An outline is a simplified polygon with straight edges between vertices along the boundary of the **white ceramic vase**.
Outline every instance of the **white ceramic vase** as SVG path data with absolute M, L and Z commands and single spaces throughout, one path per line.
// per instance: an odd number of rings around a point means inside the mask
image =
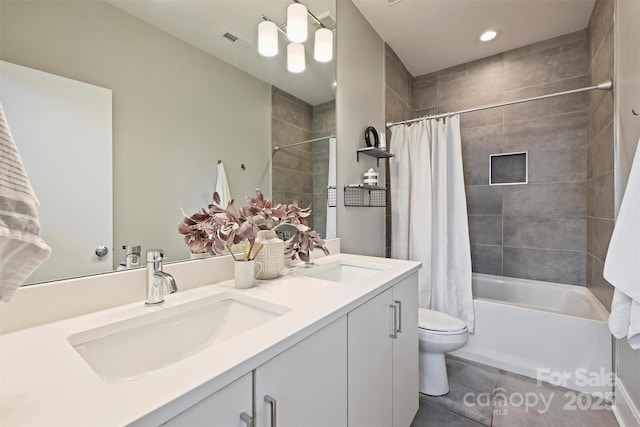
M 260 230 L 257 234 L 254 247 L 258 248 L 262 245 L 265 245 L 256 258 L 257 262 L 261 263 L 262 269 L 257 276 L 257 279 L 272 279 L 278 277 L 284 266 L 284 241 L 278 238 L 276 232 L 273 230 Z

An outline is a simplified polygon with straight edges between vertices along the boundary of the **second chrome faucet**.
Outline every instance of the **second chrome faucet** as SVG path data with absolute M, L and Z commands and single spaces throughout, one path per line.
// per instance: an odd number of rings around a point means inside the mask
M 178 289 L 174 278 L 169 274 L 162 271 L 163 266 L 162 261 L 165 257 L 163 250 L 148 250 L 146 253 L 146 299 L 145 304 L 149 306 L 161 305 L 164 301 L 163 287 L 166 287 L 168 294 L 175 293 Z

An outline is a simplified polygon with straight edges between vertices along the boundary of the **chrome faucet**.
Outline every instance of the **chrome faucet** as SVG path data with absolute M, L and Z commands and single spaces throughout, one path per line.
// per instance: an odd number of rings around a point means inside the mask
M 163 293 L 163 285 L 166 286 L 168 293 L 175 293 L 178 289 L 174 278 L 169 274 L 162 271 L 162 261 L 165 257 L 165 253 L 161 250 L 148 250 L 146 253 L 146 299 L 145 304 L 149 306 L 159 305 L 164 302 Z

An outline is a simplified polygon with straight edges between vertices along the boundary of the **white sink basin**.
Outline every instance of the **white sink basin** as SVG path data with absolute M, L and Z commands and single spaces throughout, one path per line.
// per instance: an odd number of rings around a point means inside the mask
M 337 262 L 313 267 L 306 271 L 299 273 L 305 276 L 314 277 L 319 279 L 348 284 L 358 282 L 379 272 L 387 268 L 387 266 L 379 264 L 360 263 L 339 261 Z
M 68 341 L 90 366 L 104 381 L 112 383 L 129 381 L 182 360 L 208 347 L 238 335 L 282 315 L 290 309 L 236 293 L 228 292 L 172 307 L 160 307 L 147 314 L 78 333 L 68 337 Z

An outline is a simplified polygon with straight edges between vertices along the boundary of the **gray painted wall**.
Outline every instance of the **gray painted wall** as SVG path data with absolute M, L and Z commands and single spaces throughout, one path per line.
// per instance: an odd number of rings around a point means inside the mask
M 143 250 L 160 247 L 166 250 L 171 260 L 188 258 L 188 250 L 177 231 L 182 207 L 189 215 L 210 201 L 215 185 L 216 162 L 219 158 L 224 162 L 233 195 L 240 205 L 258 186 L 270 194 L 270 127 L 271 113 L 269 85 L 101 1 L 3 1 L 0 28 L 0 59 L 111 89 L 113 93 L 114 232 L 115 262 L 122 260 L 121 244 L 143 243 Z M 240 171 L 240 163 L 246 164 L 246 171 Z
M 363 173 L 371 167 L 376 168 L 375 159 L 361 156 L 360 163 L 356 162 L 356 149 L 365 146 L 363 138 L 365 128 L 370 125 L 381 131 L 384 127 L 384 46 L 382 40 L 350 0 L 337 0 L 338 25 L 337 34 L 337 81 L 338 85 L 336 101 L 337 123 L 337 215 L 338 235 L 341 239 L 341 248 L 343 252 L 377 256 L 384 256 L 384 246 L 385 208 L 344 207 L 344 184 L 363 183 Z M 385 176 L 380 167 L 380 178 Z

